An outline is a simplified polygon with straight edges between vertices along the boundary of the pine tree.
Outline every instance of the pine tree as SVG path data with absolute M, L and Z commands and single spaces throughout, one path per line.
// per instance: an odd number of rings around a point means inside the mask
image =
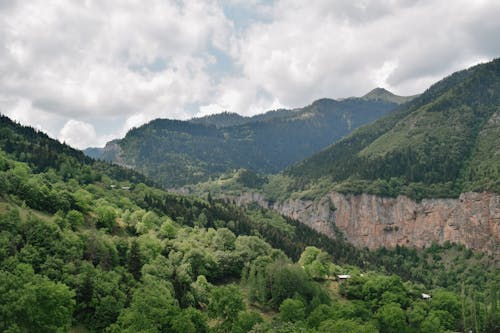
M 139 245 L 136 240 L 134 240 L 131 245 L 128 261 L 128 269 L 129 271 L 133 276 L 136 280 L 139 280 L 141 276 L 141 272 L 142 266 L 143 265 Z

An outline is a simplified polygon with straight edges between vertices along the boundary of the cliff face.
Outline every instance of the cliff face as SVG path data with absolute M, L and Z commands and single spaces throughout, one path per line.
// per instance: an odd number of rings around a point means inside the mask
M 321 232 L 333 237 L 333 225 L 343 232 L 347 239 L 356 246 L 369 248 L 392 247 L 399 245 L 418 247 L 430 246 L 433 241 L 440 243 L 447 241 L 463 244 L 469 248 L 481 250 L 498 255 L 500 246 L 500 195 L 491 193 L 464 193 L 457 199 L 425 199 L 418 203 L 404 196 L 393 198 L 385 198 L 367 194 L 357 195 L 348 195 L 332 192 L 317 201 L 297 200 L 288 200 L 271 204 L 260 193 L 246 193 L 236 197 L 225 197 L 241 205 L 255 202 L 266 208 L 271 208 L 285 215 L 298 220 Z

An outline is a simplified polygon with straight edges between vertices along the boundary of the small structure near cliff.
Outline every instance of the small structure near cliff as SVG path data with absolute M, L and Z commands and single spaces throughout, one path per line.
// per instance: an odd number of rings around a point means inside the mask
M 351 275 L 346 274 L 344 275 L 338 275 L 337 277 L 339 281 L 344 281 L 351 278 Z
M 424 293 L 421 294 L 422 299 L 427 299 L 425 300 L 431 299 L 431 295 Z

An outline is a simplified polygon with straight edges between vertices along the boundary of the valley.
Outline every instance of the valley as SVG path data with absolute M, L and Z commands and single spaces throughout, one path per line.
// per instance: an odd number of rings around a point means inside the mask
M 500 1 L 333 0 L 327 1 L 261 0 L 43 1 L 0 0 L 0 333 L 500 333 L 500 59 Z
M 86 151 L 109 161 L 93 159 L 35 129 L 18 124 L 4 115 L 0 119 L 0 328 L 4 332 L 267 332 L 271 333 L 290 332 L 444 332 L 473 329 L 478 332 L 496 332 L 499 324 L 498 294 L 500 225 L 498 106 L 500 102 L 500 60 L 496 60 L 450 75 L 420 95 L 404 99 L 379 88 L 362 98 L 318 101 L 303 109 L 274 111 L 250 119 L 229 113 L 186 121 L 156 120 L 130 131 L 123 140 L 110 142 L 105 149 Z
M 385 90 L 377 89 L 363 97 L 338 100 L 323 98 L 305 107 L 291 110 L 275 110 L 251 117 L 243 117 L 236 114 L 224 113 L 185 121 L 158 119 L 128 132 L 124 138 L 110 142 L 103 149 L 90 149 L 86 152 L 92 157 L 114 162 L 124 166 L 133 168 L 153 179 L 166 188 L 176 187 L 208 180 L 235 169 L 244 168 L 263 173 L 275 173 L 327 146 L 359 127 L 392 112 L 404 101 L 414 98 L 397 96 Z

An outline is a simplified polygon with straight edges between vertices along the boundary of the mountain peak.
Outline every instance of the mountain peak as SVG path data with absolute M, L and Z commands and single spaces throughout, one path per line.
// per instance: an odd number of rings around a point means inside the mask
M 377 96 L 384 95 L 395 96 L 395 94 L 384 88 L 380 87 L 376 87 L 362 97 L 364 98 L 368 98 L 372 96 Z
M 370 100 L 378 100 L 395 103 L 400 104 L 402 104 L 411 100 L 418 96 L 419 95 L 407 96 L 400 96 L 393 93 L 384 88 L 380 87 L 377 87 L 369 92 L 363 96 L 362 97 L 363 99 Z

